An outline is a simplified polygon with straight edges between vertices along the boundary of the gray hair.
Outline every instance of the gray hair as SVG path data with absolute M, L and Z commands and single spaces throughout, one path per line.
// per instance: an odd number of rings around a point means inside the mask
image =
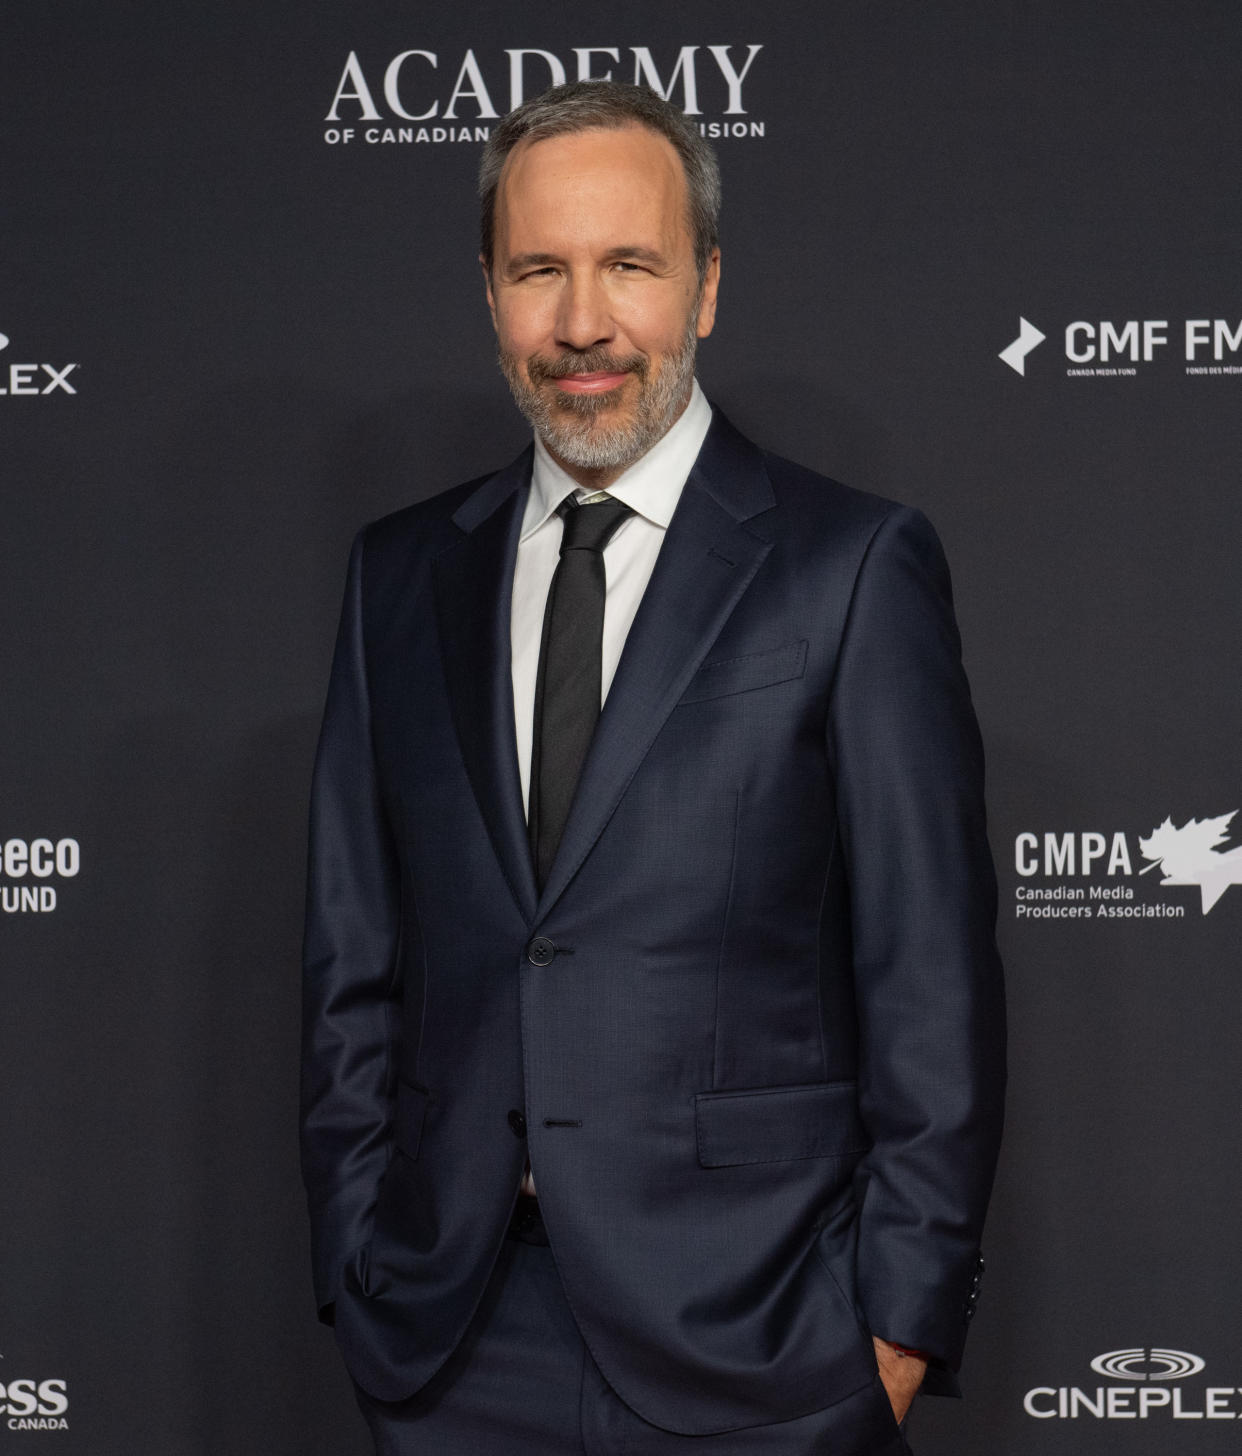
M 495 127 L 483 149 L 479 172 L 478 190 L 481 203 L 481 254 L 489 274 L 493 265 L 496 199 L 504 163 L 518 143 L 591 130 L 642 126 L 669 140 L 679 157 L 687 185 L 689 228 L 700 282 L 718 241 L 717 228 L 721 199 L 720 172 L 715 152 L 683 112 L 647 86 L 612 81 L 579 81 L 555 86 L 515 108 Z

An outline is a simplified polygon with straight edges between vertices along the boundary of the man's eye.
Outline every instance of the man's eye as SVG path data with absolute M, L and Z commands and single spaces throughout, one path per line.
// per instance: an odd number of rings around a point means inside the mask
M 616 260 L 613 265 L 616 269 L 627 271 L 642 271 L 639 265 L 629 261 L 623 260 Z

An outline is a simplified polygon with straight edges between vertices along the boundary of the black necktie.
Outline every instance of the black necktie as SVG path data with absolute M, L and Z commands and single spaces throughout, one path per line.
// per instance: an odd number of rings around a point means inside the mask
M 601 657 L 606 581 L 603 548 L 632 508 L 614 499 L 579 505 L 571 496 L 557 508 L 564 522 L 560 558 L 550 585 L 543 623 L 536 683 L 529 796 L 528 829 L 538 887 L 543 888 L 566 822 L 575 789 L 601 708 Z

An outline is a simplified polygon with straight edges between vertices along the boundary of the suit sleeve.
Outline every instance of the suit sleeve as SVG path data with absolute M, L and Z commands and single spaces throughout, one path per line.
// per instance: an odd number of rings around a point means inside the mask
M 959 1366 L 981 1268 L 979 1245 L 1001 1134 L 1005 1070 L 1003 989 L 995 942 L 996 880 L 986 837 L 981 744 L 961 660 L 947 565 L 934 530 L 919 512 L 900 507 L 887 516 L 874 534 L 856 580 L 829 709 L 828 742 L 837 782 L 839 827 L 850 889 L 855 987 L 860 1040 L 860 1111 L 872 1145 L 859 1169 L 858 1289 L 868 1325 L 876 1335 L 924 1350 L 954 1371 Z
M 329 1324 L 343 1264 L 369 1239 L 378 1189 L 390 1155 L 396 968 L 400 921 L 400 896 L 396 857 L 380 794 L 372 744 L 362 617 L 363 531 L 354 543 L 312 784 L 303 971 L 303 1023 L 301 1101 L 302 1170 L 310 1207 L 315 1295 L 321 1318 Z

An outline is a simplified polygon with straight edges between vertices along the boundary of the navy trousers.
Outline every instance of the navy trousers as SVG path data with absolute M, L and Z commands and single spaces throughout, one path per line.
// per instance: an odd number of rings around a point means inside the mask
M 788 1421 L 709 1436 L 681 1436 L 649 1424 L 621 1401 L 602 1376 L 578 1332 L 538 1217 L 529 1213 L 512 1226 L 479 1307 L 459 1346 L 428 1384 L 411 1399 L 397 1403 L 380 1402 L 356 1386 L 356 1396 L 374 1438 L 377 1456 L 911 1456 L 878 1375 L 872 1385 L 824 1409 Z

